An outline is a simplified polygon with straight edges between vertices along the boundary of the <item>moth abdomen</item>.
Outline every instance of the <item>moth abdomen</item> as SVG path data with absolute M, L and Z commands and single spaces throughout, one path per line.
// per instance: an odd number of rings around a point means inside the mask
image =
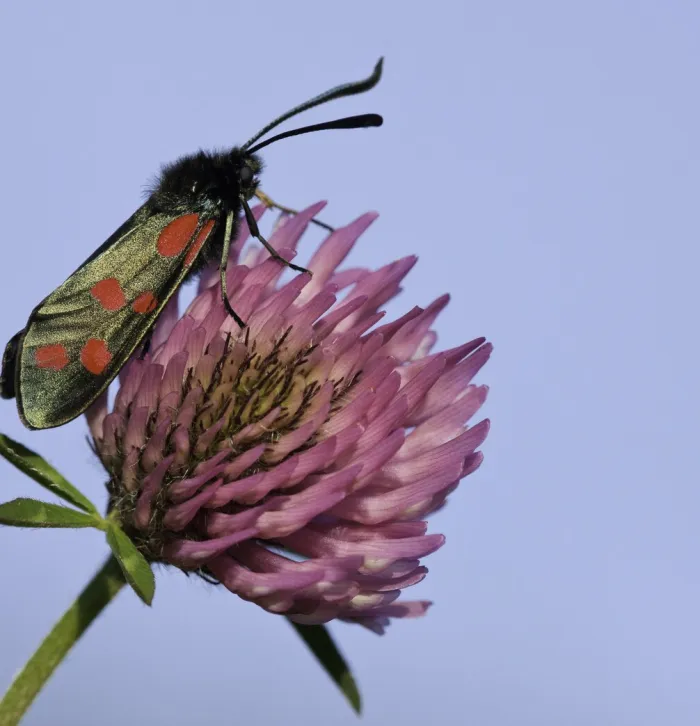
M 2 359 L 2 368 L 0 372 L 0 397 L 7 399 L 15 398 L 16 393 L 15 388 L 16 365 L 19 342 L 24 330 L 21 330 L 13 336 L 7 344 Z

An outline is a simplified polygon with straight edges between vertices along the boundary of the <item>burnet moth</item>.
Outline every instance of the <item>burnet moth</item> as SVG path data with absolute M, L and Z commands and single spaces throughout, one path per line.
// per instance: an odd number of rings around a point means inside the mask
M 383 118 L 375 114 L 364 114 L 290 130 L 260 141 L 263 136 L 293 116 L 337 98 L 367 92 L 379 82 L 382 70 L 381 58 L 370 76 L 361 81 L 340 85 L 295 107 L 268 124 L 243 145 L 218 153 L 197 152 L 164 167 L 147 201 L 92 254 L 68 279 L 33 310 L 24 329 L 12 338 L 5 349 L 0 376 L 0 394 L 4 398 L 16 398 L 20 418 L 30 430 L 60 426 L 79 416 L 102 394 L 139 346 L 147 346 L 150 331 L 170 298 L 184 281 L 210 263 L 219 260 L 222 303 L 242 328 L 245 324 L 232 308 L 227 295 L 226 268 L 231 241 L 236 235 L 243 215 L 252 233 L 275 258 L 296 271 L 307 271 L 280 258 L 260 232 L 247 202 L 254 197 L 279 208 L 258 188 L 262 164 L 257 152 L 278 140 L 315 131 L 380 126 Z

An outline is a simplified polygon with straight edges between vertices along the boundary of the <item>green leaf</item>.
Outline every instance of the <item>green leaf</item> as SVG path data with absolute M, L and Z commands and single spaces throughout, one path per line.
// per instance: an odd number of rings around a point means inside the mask
M 296 623 L 290 620 L 291 624 L 347 699 L 354 710 L 359 714 L 361 713 L 361 697 L 355 680 L 346 662 L 334 642 L 328 630 L 322 625 L 304 625 Z
M 0 505 L 0 524 L 11 526 L 45 528 L 57 527 L 64 528 L 74 528 L 93 527 L 103 529 L 103 521 L 97 514 L 87 514 L 62 505 L 53 504 L 29 498 L 19 498 Z
M 86 512 L 98 513 L 96 506 L 75 487 L 69 482 L 39 455 L 19 443 L 4 435 L 0 434 L 0 454 L 16 467 L 54 494 Z
M 150 606 L 155 592 L 155 579 L 150 565 L 131 540 L 115 522 L 109 522 L 107 529 L 107 541 L 124 574 L 127 581 L 144 603 Z

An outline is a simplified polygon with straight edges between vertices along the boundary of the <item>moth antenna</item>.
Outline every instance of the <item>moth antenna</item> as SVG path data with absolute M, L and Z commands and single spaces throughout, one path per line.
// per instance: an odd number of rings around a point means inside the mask
M 372 89 L 379 81 L 382 75 L 383 57 L 377 62 L 370 76 L 360 81 L 339 85 L 291 109 L 268 124 L 244 144 L 241 148 L 246 150 L 259 139 L 271 130 L 290 118 L 314 107 L 345 96 L 355 95 Z
M 274 136 L 262 142 L 247 150 L 247 153 L 255 153 L 261 149 L 279 140 L 290 137 L 323 130 L 344 129 L 378 127 L 383 124 L 383 118 L 377 114 L 364 114 L 343 118 L 332 121 L 315 124 L 281 133 Z

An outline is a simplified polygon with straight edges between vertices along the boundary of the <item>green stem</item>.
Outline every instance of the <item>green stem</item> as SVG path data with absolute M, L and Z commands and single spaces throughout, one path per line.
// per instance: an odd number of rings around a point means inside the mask
M 114 557 L 110 557 L 58 622 L 14 680 L 0 703 L 0 726 L 17 726 L 38 693 L 73 646 L 101 612 L 123 587 L 125 582 L 120 566 Z

